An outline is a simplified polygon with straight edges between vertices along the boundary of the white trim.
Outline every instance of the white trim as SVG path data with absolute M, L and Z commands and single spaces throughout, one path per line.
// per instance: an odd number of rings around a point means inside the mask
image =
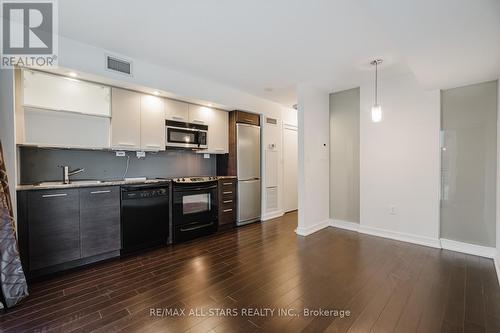
M 358 223 L 341 220 L 334 219 L 330 219 L 330 226 L 357 232 L 359 231 L 360 224 Z
M 297 227 L 295 231 L 297 235 L 302 236 L 307 236 L 327 227 L 331 224 L 329 219 L 326 220 L 322 221 L 315 224 L 306 228 Z
M 448 250 L 479 256 L 489 258 L 495 258 L 496 248 L 477 245 L 458 241 L 441 238 L 440 240 L 442 248 Z
M 497 278 L 500 285 L 500 266 L 498 257 L 495 256 L 494 260 L 494 264 L 497 275 Z
M 440 249 L 441 245 L 439 239 L 436 239 L 428 237 L 399 232 L 391 231 L 383 229 L 365 226 L 356 223 L 345 221 L 332 219 L 330 222 L 330 226 L 353 231 L 374 236 L 396 240 L 420 245 L 427 246 Z
M 271 212 L 263 214 L 261 218 L 262 221 L 266 221 L 280 217 L 284 215 L 284 211 L 282 210 L 276 210 Z
M 436 248 L 441 248 L 439 240 L 440 239 L 423 236 L 406 233 L 402 232 L 394 231 L 372 227 L 360 225 L 359 230 L 360 233 L 367 234 L 374 236 L 386 238 L 425 246 Z

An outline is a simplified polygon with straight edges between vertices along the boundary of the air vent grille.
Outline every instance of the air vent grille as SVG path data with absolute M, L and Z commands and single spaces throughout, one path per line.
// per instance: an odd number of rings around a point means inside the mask
M 273 118 L 266 117 L 266 123 L 276 125 L 277 123 L 277 119 Z
M 106 61 L 107 69 L 114 71 L 120 72 L 120 73 L 128 75 L 132 75 L 132 66 L 131 62 L 113 57 L 108 55 Z

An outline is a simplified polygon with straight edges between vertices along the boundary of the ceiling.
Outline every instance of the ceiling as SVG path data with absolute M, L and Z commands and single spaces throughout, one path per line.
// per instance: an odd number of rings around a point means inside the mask
M 302 82 L 313 83 L 329 91 L 336 91 L 356 86 L 373 77 L 370 59 L 384 58 L 380 76 L 400 75 L 412 72 L 421 83 L 430 88 L 446 88 L 500 77 L 500 0 L 226 0 L 85 0 L 65 0 L 59 2 L 59 29 L 61 35 L 118 53 L 216 81 L 289 106 L 296 102 L 296 85 Z

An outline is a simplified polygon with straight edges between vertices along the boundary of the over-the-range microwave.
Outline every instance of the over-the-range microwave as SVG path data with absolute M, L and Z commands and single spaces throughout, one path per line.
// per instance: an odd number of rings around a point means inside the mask
M 207 144 L 208 126 L 206 125 L 167 120 L 166 120 L 166 146 L 174 148 L 203 149 L 207 149 Z

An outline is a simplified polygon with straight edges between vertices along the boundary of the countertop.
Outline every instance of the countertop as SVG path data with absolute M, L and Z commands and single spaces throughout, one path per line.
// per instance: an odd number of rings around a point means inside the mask
M 101 181 L 94 183 L 83 182 L 75 181 L 68 184 L 57 183 L 51 184 L 46 184 L 40 185 L 36 184 L 16 185 L 16 191 L 33 190 L 63 189 L 72 188 L 90 187 L 113 186 L 125 185 L 136 184 L 150 184 L 166 182 L 170 182 L 170 179 L 148 179 L 144 180 L 111 180 Z
M 151 184 L 165 182 L 170 182 L 172 179 L 148 179 L 144 180 L 108 180 L 96 182 L 91 183 L 83 181 L 74 181 L 69 184 L 64 184 L 55 182 L 41 185 L 37 184 L 28 184 L 16 185 L 16 191 L 39 190 L 59 189 L 74 188 L 90 187 L 111 186 L 115 186 L 135 184 Z M 236 176 L 218 176 L 217 179 L 236 179 Z

